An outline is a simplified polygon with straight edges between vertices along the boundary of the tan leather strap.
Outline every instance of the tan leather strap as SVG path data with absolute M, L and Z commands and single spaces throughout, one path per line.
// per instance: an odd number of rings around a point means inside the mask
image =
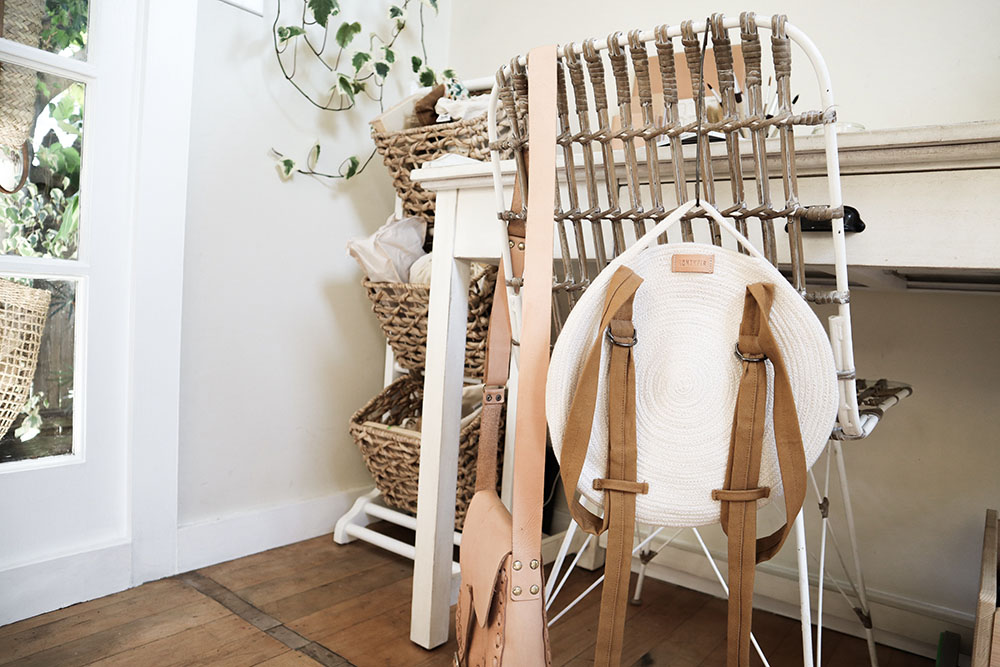
M 509 371 L 511 340 L 511 329 L 504 268 L 501 262 L 494 292 L 494 300 L 491 308 L 487 340 L 484 377 L 484 388 L 477 455 L 476 491 L 497 488 L 497 456 L 500 425 Z
M 544 484 L 543 480 L 546 444 L 545 389 L 550 347 L 554 205 L 556 194 L 555 169 L 556 134 L 556 46 L 550 45 L 533 49 L 528 56 L 529 86 L 529 108 L 528 127 L 534 167 L 529 173 L 527 207 L 524 285 L 522 292 L 522 325 L 520 335 L 519 377 L 515 431 L 514 480 L 512 507 L 513 533 L 513 560 L 527 564 L 541 560 L 541 530 Z M 511 598 L 514 602 L 541 598 L 542 568 L 538 566 L 514 570 L 512 574 Z
M 805 494 L 806 466 L 794 399 L 783 358 L 769 326 L 769 316 L 774 296 L 773 284 L 757 283 L 747 287 L 737 347 L 738 354 L 744 361 L 738 393 L 725 486 L 712 492 L 713 498 L 722 501 L 721 525 L 728 538 L 728 559 L 729 581 L 727 667 L 747 667 L 750 657 L 750 637 L 755 564 L 770 559 L 781 547 L 790 531 L 791 523 L 801 508 Z M 758 486 L 766 416 L 767 372 L 765 360 L 770 360 L 774 371 L 773 420 L 779 465 L 785 499 L 786 523 L 769 536 L 756 539 L 757 501 L 770 493 L 768 488 Z
M 588 354 L 571 402 L 569 424 L 563 443 L 561 462 L 562 478 L 572 516 L 586 531 L 596 535 L 608 529 L 605 576 L 594 663 L 599 667 L 620 665 L 635 523 L 635 494 L 648 492 L 648 485 L 637 482 L 635 369 L 633 351 L 637 333 L 632 322 L 633 298 L 643 280 L 626 267 L 620 267 L 612 277 L 605 295 L 605 303 L 595 340 Z M 601 354 L 606 335 L 612 340 L 608 378 L 609 424 L 609 444 L 607 478 L 593 480 L 593 488 L 604 491 L 604 517 L 597 517 L 578 503 L 576 491 L 589 444 L 595 406 Z

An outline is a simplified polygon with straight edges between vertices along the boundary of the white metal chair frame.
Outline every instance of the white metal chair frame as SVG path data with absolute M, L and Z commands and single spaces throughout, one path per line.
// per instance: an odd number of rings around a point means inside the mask
M 711 203 L 686 214 L 682 241 L 693 240 L 691 221 L 707 217 L 714 244 L 722 244 L 717 228 L 711 152 L 707 134 L 711 129 L 725 133 L 734 205 L 719 210 L 746 236 L 746 220 L 756 217 L 762 225 L 761 239 L 768 259 L 777 265 L 773 219 L 786 218 L 793 285 L 810 301 L 836 304 L 837 313 L 829 318 L 830 339 L 838 373 L 840 401 L 838 421 L 830 441 L 823 489 L 809 472 L 822 516 L 819 568 L 816 651 L 812 650 L 810 594 L 803 517 L 801 511 L 795 522 L 804 665 L 820 665 L 826 546 L 829 535 L 857 602 L 840 589 L 864 625 L 872 666 L 877 664 L 869 605 L 861 567 L 841 441 L 868 437 L 887 409 L 910 394 L 910 387 L 899 383 L 858 383 L 855 376 L 840 174 L 832 87 L 827 66 L 812 40 L 781 16 L 761 17 L 747 12 L 737 19 L 716 15 L 702 24 L 662 25 L 651 31 L 613 34 L 607 38 L 559 47 L 561 145 L 564 159 L 556 168 L 570 206 L 556 202 L 556 228 L 562 269 L 553 288 L 572 306 L 575 291 L 585 289 L 595 258 L 598 271 L 612 257 L 625 250 L 621 221 L 633 220 L 636 238 L 646 231 L 646 222 L 660 220 L 673 210 L 661 200 L 658 137 L 670 137 L 668 149 L 678 205 L 688 200 L 681 133 L 693 132 L 702 149 L 698 167 L 704 175 L 704 200 Z M 752 118 L 739 120 L 733 115 L 732 84 L 723 81 L 729 29 L 742 28 L 745 59 L 759 28 L 771 32 L 776 65 L 780 48 L 790 61 L 789 42 L 798 45 L 809 59 L 819 85 L 822 111 L 792 115 L 788 60 L 777 78 L 779 108 L 773 119 L 763 117 L 760 78 L 746 86 Z M 488 111 L 497 209 L 501 225 L 518 216 L 506 204 L 500 163 L 501 151 L 514 150 L 520 187 L 526 192 L 524 149 L 528 141 L 523 122 L 527 111 L 525 59 L 520 56 L 498 72 Z M 708 123 L 699 105 L 700 124 L 681 125 L 677 116 L 676 84 L 671 107 L 664 56 L 673 70 L 672 38 L 682 37 L 694 88 L 700 88 L 701 72 L 694 64 L 700 50 L 697 35 L 712 30 L 726 114 L 721 123 Z M 805 208 L 798 204 L 795 177 L 793 126 L 799 124 L 824 125 L 828 204 Z M 835 276 L 833 291 L 807 292 L 801 219 L 830 220 Z M 624 53 L 628 47 L 637 80 L 644 66 L 647 43 L 655 43 L 664 82 L 664 118 L 654 120 L 647 90 L 639 89 L 645 125 L 632 128 L 630 81 Z M 848 568 L 828 514 L 830 456 L 836 459 L 855 573 Z M 768 194 L 765 138 L 771 127 L 777 127 L 787 206 L 775 209 Z M 563 575 L 562 571 L 577 526 L 571 523 L 546 586 L 547 607 L 551 606 L 593 536 L 589 536 Z M 757 179 L 758 207 L 748 208 L 743 193 L 739 131 L 748 128 Z M 602 54 L 611 59 L 623 129 L 615 131 L 610 126 Z M 642 550 L 664 529 L 657 527 L 634 548 L 642 557 L 635 598 L 639 600 L 646 566 L 654 553 Z M 519 331 L 521 316 L 517 283 L 507 283 L 513 330 Z M 565 70 L 569 72 L 576 103 L 578 131 L 571 130 Z M 727 595 L 725 580 L 697 529 L 692 530 Z M 611 140 L 623 140 L 624 180 L 612 153 Z M 577 189 L 580 178 L 586 179 L 588 210 L 581 211 Z M 601 582 L 597 581 L 550 620 L 551 625 Z M 501 107 L 512 129 L 504 138 L 497 133 Z M 513 275 L 509 247 L 504 244 L 502 258 L 507 276 Z M 591 85 L 588 90 L 582 79 L 580 53 L 585 55 Z M 631 208 L 622 213 L 618 190 L 626 186 Z M 648 185 L 653 207 L 642 208 L 641 185 Z M 593 242 L 585 238 L 582 223 L 592 222 Z M 508 420 L 516 413 L 516 399 L 508 402 Z M 603 190 L 608 206 L 602 211 L 598 190 Z M 507 429 L 508 451 L 512 451 L 513 429 Z M 587 106 L 587 97 L 598 98 L 593 112 Z M 754 639 L 754 645 L 766 666 L 767 660 Z M 515 347 L 512 376 L 516 377 L 517 356 Z M 634 143 L 644 141 L 645 155 Z M 660 549 L 681 533 L 678 529 Z M 590 130 L 590 122 L 596 119 L 597 131 Z M 566 234 L 567 222 L 575 234 Z

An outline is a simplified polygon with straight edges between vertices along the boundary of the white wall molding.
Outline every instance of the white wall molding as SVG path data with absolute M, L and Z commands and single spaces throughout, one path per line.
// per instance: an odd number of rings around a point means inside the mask
M 198 0 L 180 0 L 169 3 L 147 2 L 137 29 L 140 37 L 136 138 L 136 152 L 133 158 L 134 224 L 131 375 L 130 379 L 131 529 L 133 544 L 131 584 L 136 585 L 177 572 L 178 465 L 181 344 L 181 327 L 189 140 Z
M 972 617 L 964 612 L 895 594 L 869 588 L 868 593 L 875 625 L 876 641 L 901 650 L 933 658 L 936 654 L 936 641 L 940 632 L 945 629 L 971 637 Z M 647 568 L 649 577 L 699 591 L 717 597 L 723 597 L 722 591 L 703 554 L 683 545 L 670 544 Z M 754 607 L 797 620 L 799 612 L 797 573 L 792 568 L 766 563 L 757 567 Z M 823 620 L 824 628 L 863 638 L 863 630 L 857 618 L 827 578 Z M 815 621 L 817 584 L 812 576 L 812 593 L 813 615 Z M 633 570 L 638 570 L 639 560 L 633 559 Z M 717 563 L 724 563 L 724 558 L 717 558 Z
M 178 571 L 183 572 L 263 551 L 332 532 L 337 519 L 347 511 L 355 499 L 371 487 L 365 486 L 308 500 L 254 510 L 180 526 L 178 533 Z
M 130 584 L 131 550 L 129 541 L 120 541 L 81 552 L 0 570 L 0 626 L 25 618 L 103 596 L 126 589 Z

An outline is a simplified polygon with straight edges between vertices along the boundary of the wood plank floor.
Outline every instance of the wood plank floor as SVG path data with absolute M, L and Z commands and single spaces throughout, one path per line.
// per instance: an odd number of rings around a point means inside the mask
M 451 667 L 455 639 L 435 651 L 425 651 L 408 641 L 411 562 L 361 542 L 340 546 L 325 536 L 203 569 L 0 627 L 0 665 L 74 667 L 84 665 L 162 667 L 206 665 L 281 667 L 286 665 Z M 725 664 L 725 601 L 647 578 L 642 606 L 629 606 L 624 665 L 712 666 Z M 551 628 L 553 666 L 592 665 L 593 641 L 597 626 L 598 596 L 593 594 Z M 754 631 L 774 667 L 801 665 L 799 626 L 795 621 L 763 612 L 754 612 Z M 866 645 L 857 639 L 829 631 L 824 633 L 824 666 L 854 667 L 867 664 Z M 882 667 L 926 666 L 933 661 L 879 646 Z M 560 597 L 569 601 L 591 583 L 600 573 L 575 572 Z

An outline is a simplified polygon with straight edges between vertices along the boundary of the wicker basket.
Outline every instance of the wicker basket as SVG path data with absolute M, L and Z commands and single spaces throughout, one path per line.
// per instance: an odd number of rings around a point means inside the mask
M 361 452 L 367 467 L 386 504 L 401 510 L 415 513 L 417 508 L 420 445 L 419 418 L 422 405 L 423 380 L 418 376 L 403 376 L 392 383 L 353 415 L 350 422 L 350 432 Z M 475 491 L 476 458 L 479 435 L 480 418 L 478 414 L 461 427 L 459 441 L 458 470 L 456 490 L 456 529 L 461 529 L 469 503 Z M 498 451 L 498 470 L 502 459 L 502 420 Z
M 362 283 L 398 364 L 409 371 L 423 373 L 426 358 L 427 318 L 430 286 L 406 283 L 373 282 L 366 279 Z M 466 342 L 465 375 L 471 378 L 482 378 L 484 367 L 489 315 L 497 273 L 496 267 L 486 266 L 473 273 L 469 292 Z
M 0 68 L 0 144 L 12 149 L 19 148 L 26 142 L 35 119 L 35 105 L 37 73 L 32 69 L 4 62 Z M 4 38 L 30 46 L 37 46 L 45 9 L 45 0 L 19 0 L 0 4 L 0 24 Z
M 404 215 L 419 217 L 427 221 L 429 237 L 434 218 L 435 193 L 426 190 L 411 181 L 409 172 L 424 163 L 449 153 L 454 153 L 485 161 L 489 156 L 486 114 L 474 118 L 395 131 L 380 132 L 373 128 L 372 133 L 374 142 L 393 180 L 393 184 L 401 200 Z

